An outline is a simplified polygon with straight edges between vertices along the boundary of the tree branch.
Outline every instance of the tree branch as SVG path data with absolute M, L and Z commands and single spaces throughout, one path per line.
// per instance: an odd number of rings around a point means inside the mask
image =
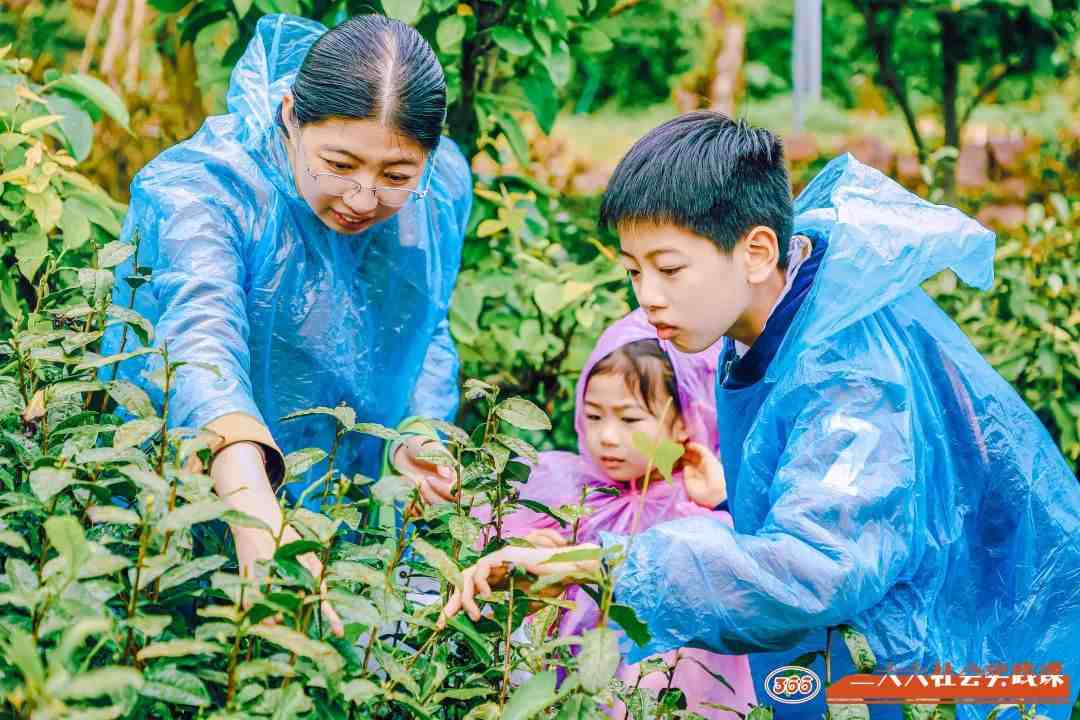
M 989 80 L 980 88 L 971 102 L 962 115 L 961 127 L 966 123 L 977 106 L 996 90 L 1010 76 L 1016 72 L 1023 69 L 1028 66 L 1028 59 L 1026 57 L 1018 61 L 1007 63 L 996 75 Z
M 891 22 L 879 25 L 877 21 L 878 14 L 884 12 L 886 3 L 853 1 L 863 16 L 867 27 L 867 32 L 877 58 L 880 80 L 890 92 L 901 109 L 917 150 L 920 162 L 926 162 L 926 147 L 917 126 L 917 119 L 911 106 L 904 84 L 892 63 L 892 38 L 890 28 L 895 27 L 895 13 Z

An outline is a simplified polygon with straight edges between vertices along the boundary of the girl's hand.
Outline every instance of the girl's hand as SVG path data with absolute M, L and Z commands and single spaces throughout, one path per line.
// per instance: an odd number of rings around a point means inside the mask
M 723 467 L 716 455 L 707 447 L 698 443 L 688 443 L 681 461 L 684 482 L 687 494 L 692 501 L 701 506 L 713 509 L 726 499 L 726 485 Z
M 445 605 L 438 621 L 439 627 L 444 627 L 445 623 L 463 609 L 474 622 L 481 618 L 481 610 L 475 599 L 489 596 L 493 588 L 500 589 L 504 586 L 512 568 L 516 566 L 539 578 L 554 575 L 562 576 L 559 580 L 540 591 L 540 595 L 547 597 L 557 597 L 569 586 L 595 577 L 600 572 L 600 562 L 596 560 L 551 563 L 546 561 L 559 553 L 582 549 L 596 549 L 596 545 L 586 544 L 561 548 L 525 548 L 509 546 L 483 557 L 473 566 L 462 572 L 463 585 L 453 592 Z M 522 592 L 529 593 L 529 582 L 514 583 Z
M 570 544 L 568 540 L 554 529 L 546 528 L 542 528 L 533 531 L 526 535 L 523 539 L 534 547 L 539 548 L 564 548 Z
M 410 436 L 395 450 L 391 463 L 398 473 L 412 480 L 418 488 L 420 499 L 429 504 L 449 503 L 457 500 L 460 490 L 457 486 L 457 475 L 453 468 L 436 465 L 420 458 L 424 453 L 424 446 L 438 445 L 438 441 L 420 436 Z

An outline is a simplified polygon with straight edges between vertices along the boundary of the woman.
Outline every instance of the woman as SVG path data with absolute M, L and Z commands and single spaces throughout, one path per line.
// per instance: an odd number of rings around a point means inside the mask
M 133 289 L 120 281 L 113 302 L 133 307 L 156 324 L 155 346 L 167 346 L 170 361 L 187 361 L 175 378 L 169 404 L 169 426 L 206 427 L 219 435 L 211 472 L 216 490 L 229 504 L 278 528 L 283 520 L 273 490 L 284 476 L 283 452 L 332 445 L 334 418 L 318 414 L 282 422 L 287 414 L 318 406 L 350 405 L 360 420 L 396 425 L 413 415 L 450 418 L 456 411 L 458 360 L 448 332 L 447 314 L 471 203 L 471 179 L 467 163 L 454 143 L 441 135 L 446 109 L 446 80 L 432 50 L 413 28 L 378 15 L 358 16 L 331 30 L 302 18 L 274 14 L 260 19 L 256 34 L 233 73 L 227 99 L 229 114 L 210 118 L 192 138 L 162 153 L 136 176 L 123 237 L 138 246 L 138 265 L 153 269 L 149 283 Z M 351 433 L 336 450 L 335 468 L 347 474 L 376 474 L 383 449 L 376 439 Z M 233 527 L 241 570 L 250 573 L 256 560 L 270 557 L 275 543 L 266 531 Z M 397 447 L 392 461 L 404 474 L 437 474 L 434 468 L 417 462 L 419 441 Z M 140 383 L 160 357 L 138 357 L 121 366 L 121 376 Z M 134 349 L 138 342 L 113 328 L 105 345 L 108 354 Z M 427 478 L 422 492 L 448 496 L 451 478 Z M 310 471 L 300 489 L 325 472 L 325 462 Z M 301 560 L 319 578 L 319 561 L 310 554 Z M 120 279 L 133 275 L 130 262 L 117 272 Z M 146 387 L 160 402 L 161 390 Z M 287 528 L 285 542 L 298 536 Z

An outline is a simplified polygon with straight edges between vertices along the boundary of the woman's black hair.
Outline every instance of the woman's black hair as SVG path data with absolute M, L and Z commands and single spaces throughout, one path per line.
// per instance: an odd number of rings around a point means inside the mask
M 373 14 L 354 17 L 323 34 L 309 50 L 292 87 L 295 117 L 300 126 L 334 117 L 357 119 L 375 119 L 414 139 L 429 153 L 437 146 L 443 127 L 446 111 L 446 82 L 442 68 L 430 46 L 415 29 L 399 21 Z
M 589 374 L 589 378 L 607 374 L 617 374 L 623 377 L 630 392 L 641 399 L 652 414 L 658 417 L 664 412 L 665 394 L 671 398 L 672 406 L 667 418 L 668 423 L 681 416 L 682 410 L 678 392 L 677 378 L 670 358 L 656 339 L 642 339 L 622 345 L 596 363 Z

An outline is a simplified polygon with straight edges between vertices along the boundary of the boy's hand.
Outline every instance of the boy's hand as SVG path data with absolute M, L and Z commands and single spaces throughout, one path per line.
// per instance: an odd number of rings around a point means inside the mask
M 440 628 L 463 608 L 474 622 L 481 618 L 481 610 L 475 599 L 489 596 L 493 589 L 500 589 L 506 585 L 506 580 L 515 565 L 530 574 L 542 579 L 546 576 L 558 575 L 563 576 L 560 580 L 544 588 L 540 594 L 546 597 L 557 597 L 569 586 L 596 576 L 600 570 L 599 560 L 551 563 L 546 561 L 559 553 L 582 549 L 595 549 L 597 545 L 579 545 L 562 548 L 525 548 L 509 546 L 483 557 L 473 566 L 462 571 L 463 585 L 452 594 L 444 607 L 439 620 Z M 530 582 L 515 585 L 524 592 L 528 592 Z
M 692 501 L 701 506 L 713 509 L 726 499 L 726 485 L 723 467 L 716 455 L 707 447 L 698 443 L 688 443 L 681 461 L 684 482 L 687 494 Z
M 436 465 L 420 458 L 424 453 L 424 446 L 439 444 L 434 439 L 418 436 L 410 436 L 396 450 L 391 460 L 393 466 L 398 473 L 412 480 L 417 486 L 420 498 L 426 503 L 435 504 L 455 502 L 459 494 L 456 472 L 450 467 Z

